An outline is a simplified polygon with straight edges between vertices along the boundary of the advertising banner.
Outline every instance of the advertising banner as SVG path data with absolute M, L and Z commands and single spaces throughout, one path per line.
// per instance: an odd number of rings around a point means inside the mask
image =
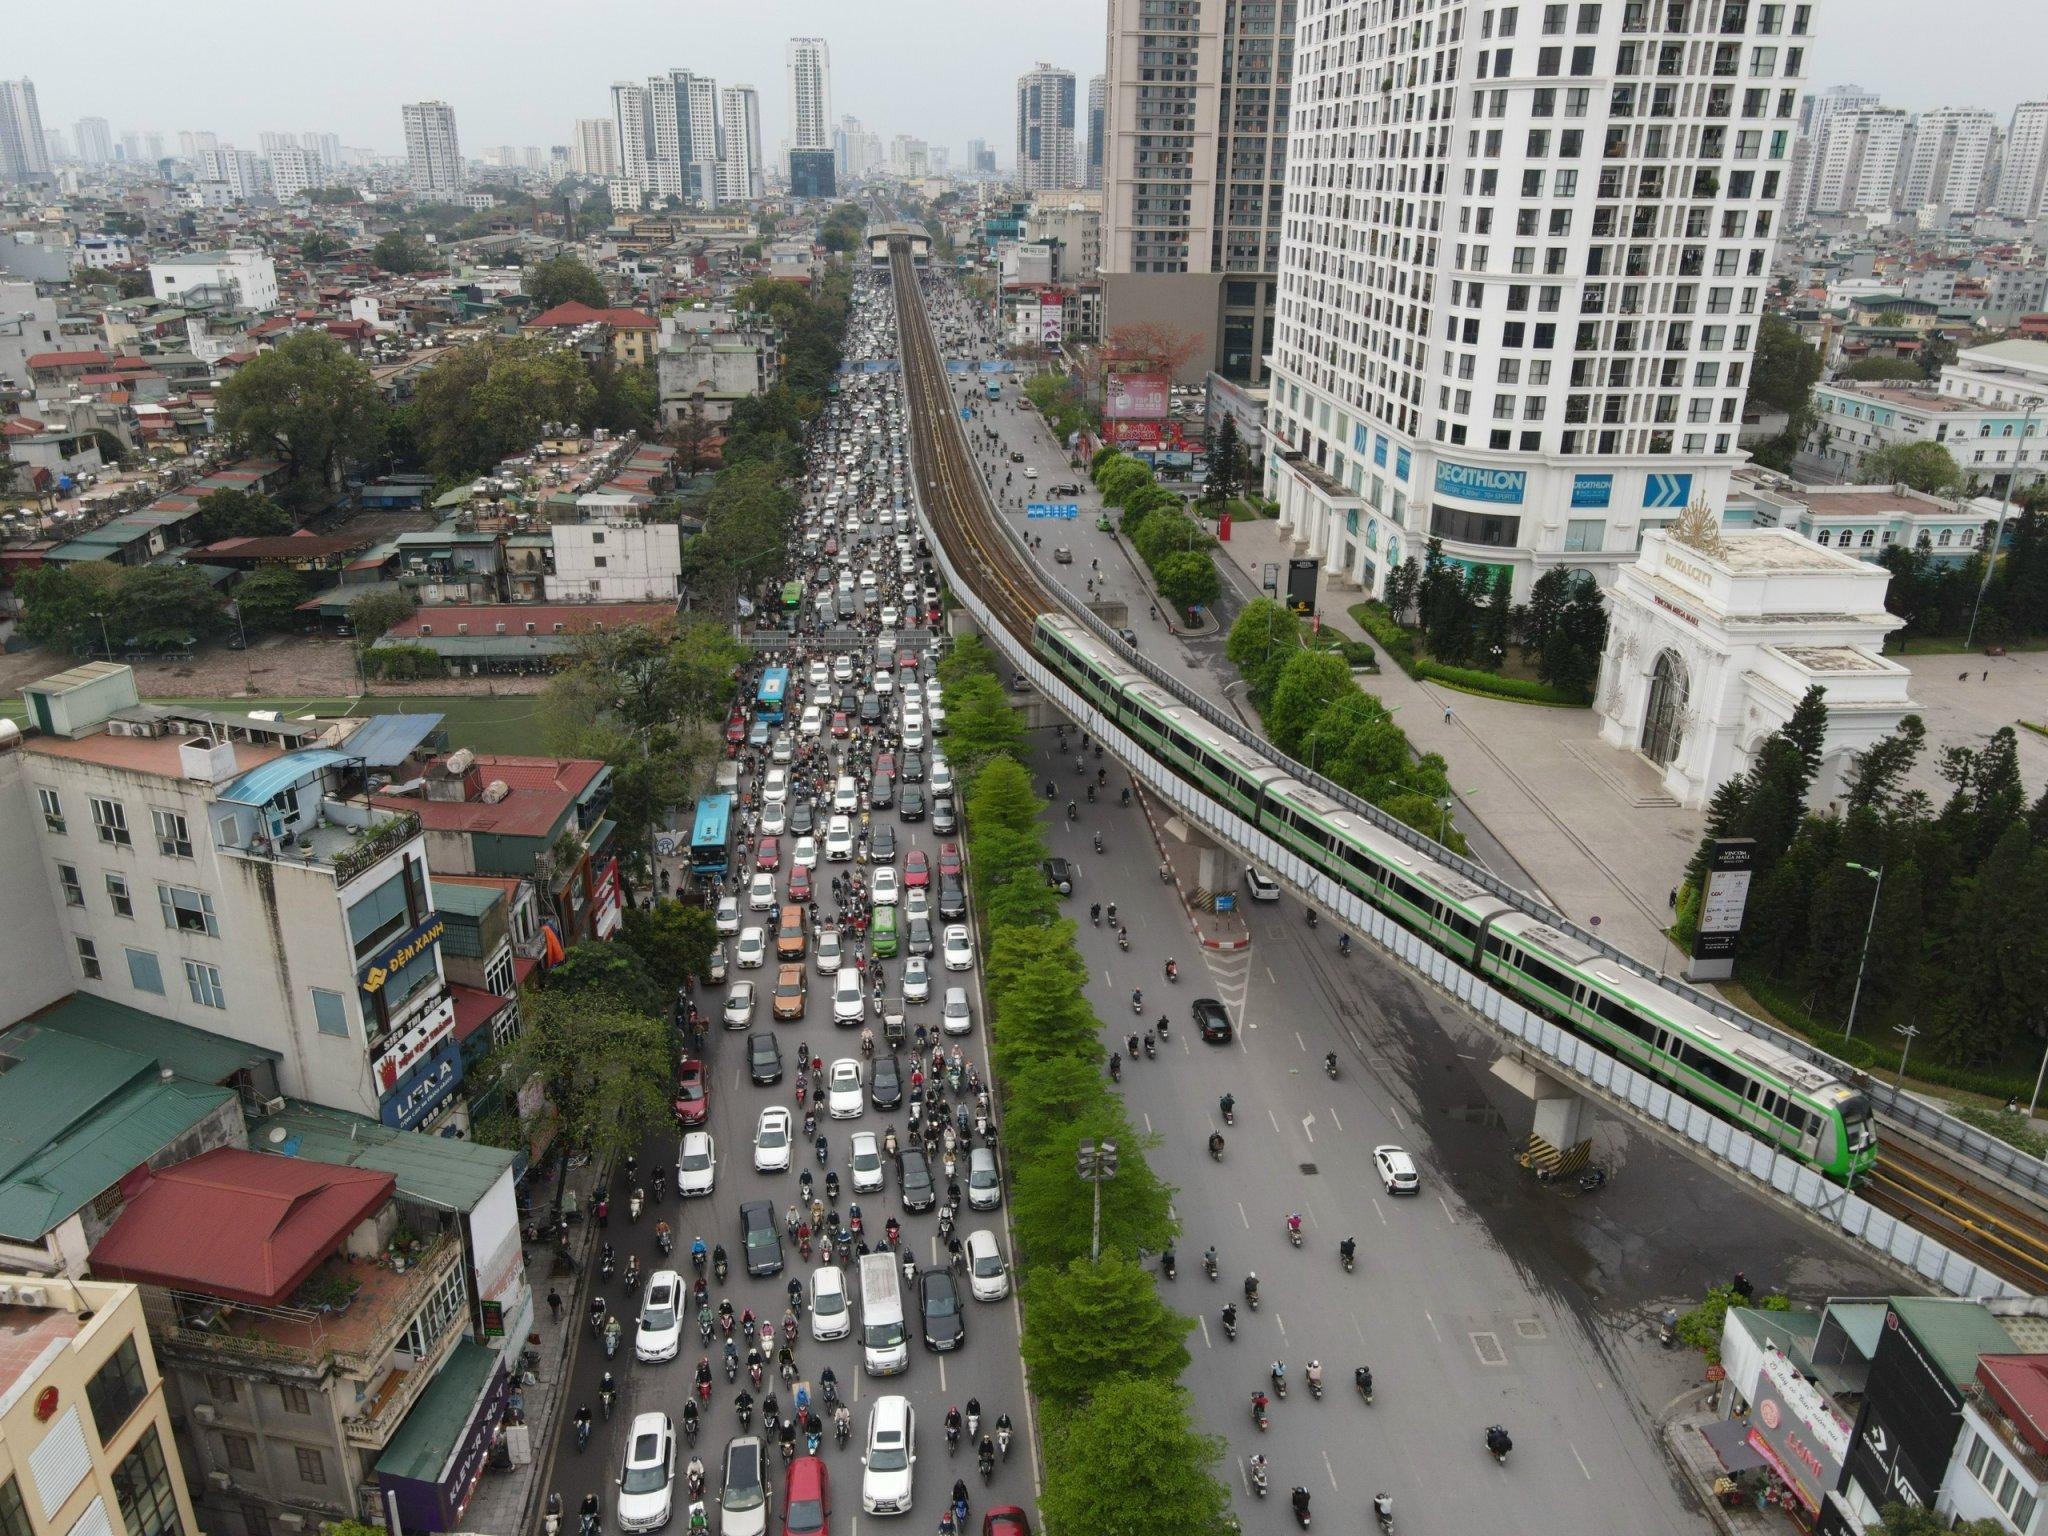
M 1811 1510 L 1817 1511 L 1828 1493 L 1838 1485 L 1849 1442 L 1849 1426 L 1837 1418 L 1822 1395 L 1778 1352 L 1766 1351 L 1757 1385 L 1748 1441 L 1757 1452 L 1765 1457 Z
M 1104 416 L 1106 420 L 1159 419 L 1168 415 L 1169 383 L 1167 375 L 1156 373 L 1111 373 L 1105 380 Z
M 1314 610 L 1320 562 L 1313 558 L 1293 558 L 1288 561 L 1287 584 L 1287 605 L 1293 612 L 1306 613 Z
M 1519 504 L 1523 501 L 1527 472 L 1465 465 L 1440 459 L 1436 466 L 1436 492 L 1470 501 L 1504 504 Z
M 1702 898 L 1693 951 L 1694 959 L 1733 962 L 1755 865 L 1755 842 L 1751 838 L 1718 839 L 1714 845 Z
M 1613 483 L 1613 474 L 1582 474 L 1574 476 L 1570 505 L 1575 509 L 1605 509 L 1610 505 Z
M 1104 422 L 1104 436 L 1107 441 L 1126 447 L 1141 447 L 1155 451 L 1162 443 L 1162 423 L 1156 419 L 1115 419 Z
M 1058 302 L 1050 299 L 1042 303 L 1040 311 L 1040 332 L 1043 345 L 1049 349 L 1060 347 L 1063 339 L 1063 306 Z

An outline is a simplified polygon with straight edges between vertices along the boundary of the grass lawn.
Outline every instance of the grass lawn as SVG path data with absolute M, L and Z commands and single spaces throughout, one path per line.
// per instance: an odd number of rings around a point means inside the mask
M 513 753 L 538 751 L 535 721 L 540 701 L 538 694 L 490 696 L 371 695 L 354 698 L 188 698 L 147 700 L 201 707 L 226 713 L 242 713 L 272 708 L 289 717 L 305 714 L 332 716 L 344 714 L 441 713 L 452 745 L 488 752 Z M 21 722 L 25 709 L 18 697 L 0 702 L 0 714 Z
M 1890 656 L 1984 654 L 1986 644 L 1966 645 L 1960 636 L 1931 636 L 1897 640 L 1885 646 L 1883 654 Z M 2005 642 L 2004 649 L 2013 652 L 2033 652 L 2048 650 L 2048 638 L 2028 638 Z

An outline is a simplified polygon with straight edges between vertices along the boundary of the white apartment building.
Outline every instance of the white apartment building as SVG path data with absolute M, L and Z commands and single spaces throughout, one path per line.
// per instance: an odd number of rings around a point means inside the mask
M 1903 162 L 1899 207 L 1909 214 L 1934 205 L 1963 214 L 1973 214 L 1984 204 L 1997 133 L 1996 118 L 1987 108 L 1942 108 L 1916 115 L 1910 126 L 1910 145 Z
M 219 145 L 201 152 L 199 164 L 199 181 L 222 185 L 235 201 L 248 201 L 263 196 L 269 185 L 265 162 L 254 152 L 239 150 L 231 145 Z
M 641 521 L 626 507 L 614 505 L 601 490 L 578 499 L 588 522 L 556 522 L 551 529 L 555 567 L 548 583 L 550 596 L 565 602 L 615 603 L 674 602 L 681 594 L 682 546 L 677 521 Z
M 153 294 L 158 298 L 179 301 L 194 307 L 216 307 L 264 312 L 276 309 L 279 301 L 275 262 L 261 251 L 248 248 L 181 253 L 152 260 L 149 268 Z
M 577 175 L 607 180 L 618 174 L 617 142 L 618 131 L 615 119 L 585 118 L 576 120 L 572 150 L 571 167 Z
M 1085 193 L 1051 194 L 1036 200 L 1025 217 L 1024 239 L 1058 247 L 1058 259 L 1049 280 L 1067 283 L 1094 283 L 1098 278 L 1102 260 L 1102 212 L 1099 198 Z
M 1817 139 L 1810 177 L 1812 212 L 1819 214 L 1864 214 L 1883 217 L 1892 211 L 1906 137 L 1907 115 L 1898 108 L 1835 112 Z
M 2024 222 L 2039 218 L 2048 207 L 2048 101 L 2023 102 L 2016 107 L 2004 142 L 1993 208 L 2000 216 Z
M 617 81 L 612 86 L 613 119 L 612 124 L 616 148 L 614 176 L 637 189 L 650 185 L 650 159 L 652 147 L 652 94 L 649 86 L 630 81 Z
M 1042 62 L 1019 78 L 1016 89 L 1016 181 L 1027 192 L 1071 189 L 1076 183 L 1075 119 L 1076 115 L 1076 78 L 1073 72 Z
M 269 177 L 273 194 L 281 201 L 292 201 L 302 196 L 310 189 L 321 184 L 321 168 L 316 158 L 302 147 L 282 146 L 269 155 Z
M 1517 595 L 1554 564 L 1606 575 L 1634 555 L 1644 530 L 1673 521 L 1695 499 L 1719 509 L 1740 454 L 1736 437 L 1794 131 L 1812 7 L 1805 4 L 1595 3 L 1426 5 L 1395 18 L 1382 0 L 1306 0 L 1299 8 L 1277 335 L 1272 365 L 1265 486 L 1286 529 L 1337 576 L 1379 593 L 1388 572 L 1438 538 L 1455 563 L 1511 569 Z
M 719 91 L 714 78 L 689 72 L 680 88 L 679 111 L 687 114 L 687 129 L 683 144 L 685 196 L 706 206 L 715 206 L 720 199 L 721 128 Z
M 0 182 L 20 182 L 50 174 L 50 162 L 33 80 L 24 78 L 0 80 Z
M 1104 184 L 1106 125 L 1107 75 L 1098 74 L 1090 78 L 1087 95 L 1086 113 L 1085 188 L 1091 190 L 1100 190 Z
M 408 165 L 408 180 L 414 192 L 422 196 L 451 199 L 462 190 L 466 179 L 466 169 L 461 154 L 454 110 L 447 102 L 429 101 L 402 105 L 402 115 Z
M 0 821 L 25 821 L 35 838 L 34 857 L 0 869 L 7 909 L 18 914 L 37 903 L 55 912 L 61 941 L 36 957 L 22 993 L 81 990 L 280 1053 L 278 1080 L 284 1094 L 380 1119 L 397 1129 L 424 1128 L 446 1108 L 462 1073 L 420 818 L 371 806 L 363 767 L 333 730 L 138 704 L 132 668 L 92 662 L 23 689 L 37 735 L 21 742 Z
M 721 158 L 719 164 L 719 192 L 721 201 L 750 201 L 765 196 L 765 176 L 758 93 L 752 86 L 741 85 L 723 89 L 719 94 Z
M 108 120 L 102 117 L 84 117 L 74 124 L 74 138 L 79 158 L 89 166 L 100 166 L 112 163 L 114 156 L 113 136 Z
M 789 147 L 796 149 L 833 149 L 831 124 L 829 47 L 825 39 L 817 37 L 792 37 L 786 47 L 786 78 L 789 114 Z

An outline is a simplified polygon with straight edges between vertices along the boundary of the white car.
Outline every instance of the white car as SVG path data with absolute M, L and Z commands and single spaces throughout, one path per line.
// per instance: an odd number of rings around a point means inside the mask
M 908 1399 L 897 1394 L 878 1398 L 872 1407 L 862 1459 L 863 1470 L 861 1504 L 864 1512 L 877 1515 L 906 1513 L 912 1505 L 915 1458 L 915 1413 Z
M 1281 893 L 1277 883 L 1255 866 L 1247 864 L 1244 869 L 1244 879 L 1251 899 L 1258 901 L 1278 901 Z
M 819 859 L 819 848 L 817 840 L 814 836 L 803 836 L 798 839 L 792 854 L 791 863 L 793 868 L 815 869 Z
M 827 1077 L 827 1097 L 828 1117 L 832 1119 L 850 1119 L 859 1117 L 864 1109 L 862 1072 L 859 1062 L 851 1058 L 841 1058 L 831 1063 Z
M 823 975 L 837 974 L 842 962 L 843 952 L 838 929 L 829 926 L 820 930 L 813 949 L 813 955 L 817 971 Z
M 935 756 L 931 761 L 928 774 L 928 785 L 933 797 L 950 794 L 953 788 L 953 781 L 949 762 L 942 756 Z M 934 729 L 936 729 L 939 711 L 934 710 Z
M 942 943 L 942 956 L 945 969 L 949 971 L 965 971 L 971 968 L 973 961 L 973 952 L 968 930 L 964 924 L 953 924 L 945 928 Z
M 737 895 L 728 895 L 720 898 L 715 909 L 715 931 L 720 936 L 736 935 L 740 927 L 740 907 Z
M 896 625 L 900 616 L 898 608 L 893 604 L 884 604 L 880 610 L 879 621 L 883 629 L 893 629 Z
M 789 1108 L 777 1105 L 763 1107 L 759 1115 L 754 1143 L 754 1166 L 758 1172 L 782 1172 L 788 1170 L 791 1160 L 791 1133 L 792 1117 Z
M 823 712 L 819 705 L 812 704 L 805 707 L 800 718 L 798 730 L 801 735 L 811 737 L 821 734 L 824 724 Z
M 781 730 L 774 736 L 771 746 L 770 760 L 773 765 L 788 765 L 793 761 L 794 751 L 794 740 L 789 730 Z
M 768 771 L 763 782 L 762 798 L 764 803 L 787 802 L 791 777 L 790 769 L 785 766 L 772 766 Z
M 833 1016 L 836 1023 L 859 1023 L 866 1007 L 860 972 L 853 969 L 843 969 L 836 974 L 834 981 Z
M 808 685 L 813 688 L 821 688 L 830 681 L 830 668 L 821 658 L 810 662 L 807 671 Z
M 942 1007 L 942 1030 L 949 1035 L 964 1035 L 972 1030 L 972 1015 L 966 987 L 950 986 L 945 989 Z
M 671 1518 L 675 1452 L 673 1426 L 667 1414 L 654 1412 L 634 1416 L 617 1490 L 616 1513 L 619 1528 L 626 1532 L 652 1531 L 666 1525 Z
M 873 872 L 871 884 L 871 899 L 874 906 L 889 906 L 897 904 L 900 894 L 900 882 L 896 872 L 892 867 L 884 865 L 876 868 Z
M 873 688 L 876 693 L 885 697 L 893 694 L 895 684 L 894 673 L 884 667 L 875 671 L 873 678 Z
M 907 890 L 904 894 L 902 904 L 902 918 L 906 925 L 919 919 L 928 919 L 930 915 L 929 897 L 926 888 L 916 887 Z
M 924 685 L 924 690 L 928 706 L 937 704 L 941 701 L 943 692 L 942 685 L 937 675 L 927 679 Z
M 754 875 L 750 882 L 748 892 L 748 907 L 750 911 L 772 911 L 780 904 L 774 874 L 764 871 Z
M 728 1029 L 739 1029 L 748 1027 L 752 1023 L 756 1002 L 756 986 L 752 980 L 738 980 L 730 988 L 722 1006 L 722 1025 Z
M 853 665 L 850 657 L 844 653 L 835 656 L 832 666 L 832 676 L 834 681 L 843 684 L 851 681 L 853 674 Z
M 766 952 L 765 929 L 760 926 L 749 926 L 740 932 L 736 945 L 735 958 L 737 966 L 742 969 L 759 968 L 764 965 Z
M 942 703 L 933 701 L 928 710 L 930 732 L 934 737 L 945 735 L 947 731 L 945 709 Z
M 972 1296 L 979 1301 L 996 1301 L 1006 1298 L 1010 1288 L 1008 1271 L 995 1237 L 988 1229 L 977 1229 L 968 1235 L 965 1246 L 967 1266 Z
M 708 1196 L 714 1192 L 716 1172 L 715 1138 L 707 1131 L 691 1131 L 684 1134 L 678 1158 L 676 1185 L 679 1196 Z
M 928 1002 L 931 989 L 931 980 L 928 962 L 924 956 L 912 956 L 907 961 L 902 979 L 903 997 L 906 1002 Z
M 914 716 L 905 716 L 900 734 L 901 744 L 906 751 L 921 751 L 927 744 L 924 716 L 920 713 Z
M 856 1194 L 877 1193 L 884 1187 L 884 1175 L 878 1140 L 872 1132 L 854 1132 L 851 1139 L 849 1158 L 852 1190 Z
M 787 830 L 788 808 L 786 802 L 777 801 L 770 803 L 761 808 L 759 828 L 762 835 L 779 836 Z
M 1383 1184 L 1389 1194 L 1419 1194 L 1419 1173 L 1410 1155 L 1401 1147 L 1393 1145 L 1380 1145 L 1373 1149 L 1373 1159 Z
M 851 1331 L 852 1317 L 847 1295 L 844 1271 L 833 1265 L 823 1265 L 814 1270 L 812 1277 L 810 1327 L 814 1341 L 829 1342 L 847 1337 Z
M 854 838 L 849 818 L 843 815 L 835 815 L 828 824 L 825 839 L 825 851 L 827 860 L 831 862 L 848 862 L 853 858 Z
M 639 1316 L 634 1345 L 636 1360 L 649 1363 L 672 1360 L 678 1354 L 682 1329 L 682 1281 L 677 1271 L 664 1269 L 655 1272 L 649 1277 Z

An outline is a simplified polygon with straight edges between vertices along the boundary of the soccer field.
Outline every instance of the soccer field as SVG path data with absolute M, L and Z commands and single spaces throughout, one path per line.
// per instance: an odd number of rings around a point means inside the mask
M 536 752 L 542 750 L 535 734 L 539 695 L 493 696 L 365 696 L 354 698 L 198 698 L 152 699 L 145 702 L 174 703 L 231 713 L 274 709 L 288 717 L 306 714 L 333 716 L 344 714 L 442 713 L 451 745 L 487 752 Z M 0 715 L 18 721 L 25 719 L 23 702 L 17 697 L 0 702 Z

